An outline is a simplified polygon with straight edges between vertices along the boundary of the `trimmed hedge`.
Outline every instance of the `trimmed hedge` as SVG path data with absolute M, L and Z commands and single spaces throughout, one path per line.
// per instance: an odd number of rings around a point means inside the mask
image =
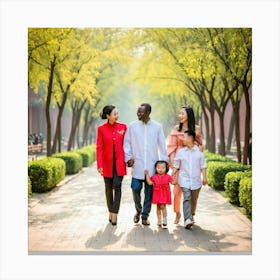
M 66 174 L 74 174 L 79 172 L 82 168 L 83 163 L 82 156 L 79 154 L 75 152 L 70 152 L 70 151 L 68 152 L 58 153 L 51 156 L 53 158 L 59 158 L 64 160 L 66 165 Z
M 60 182 L 65 178 L 66 170 L 66 166 L 64 161 L 58 158 L 50 158 L 53 164 L 53 169 L 54 179 L 53 183 L 56 185 Z
M 43 159 L 32 161 L 28 163 L 28 176 L 30 177 L 32 189 L 32 192 L 45 192 L 55 187 L 60 181 L 64 179 L 65 175 L 65 162 L 61 159 L 57 159 L 48 157 Z
M 241 206 L 242 206 L 246 209 L 246 213 L 248 217 L 251 217 L 252 215 L 252 177 L 244 177 L 240 182 L 239 195 L 239 199 Z
M 250 171 L 246 172 L 238 171 L 234 171 L 232 172 L 228 172 L 225 177 L 225 182 L 224 186 L 226 193 L 229 198 L 229 202 L 238 205 L 240 205 L 239 196 L 239 185 L 240 181 L 242 178 L 252 176 L 252 172 Z
M 208 185 L 218 190 L 225 190 L 224 187 L 225 177 L 228 172 L 235 171 L 243 171 L 250 170 L 251 167 L 246 165 L 241 164 L 236 162 L 211 162 L 211 161 L 207 163 L 207 177 Z
M 234 161 L 233 160 L 229 158 L 218 154 L 212 153 L 207 150 L 205 151 L 204 152 L 205 158 L 207 163 L 211 161 L 228 162 L 236 162 Z
M 28 175 L 28 198 L 29 200 L 32 196 L 32 187 L 30 178 Z
M 83 164 L 82 165 L 83 167 L 87 167 L 91 165 L 94 162 L 95 158 L 95 147 L 92 145 L 73 151 L 81 155 Z

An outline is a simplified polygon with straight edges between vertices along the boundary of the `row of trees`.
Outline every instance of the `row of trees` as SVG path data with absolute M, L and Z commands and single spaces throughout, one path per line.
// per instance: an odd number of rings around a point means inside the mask
M 76 132 L 83 117 L 83 132 L 84 146 L 87 142 L 89 129 L 97 115 L 98 105 L 103 98 L 104 93 L 110 88 L 114 75 L 114 67 L 126 59 L 124 54 L 122 54 L 122 48 L 117 44 L 121 43 L 125 46 L 124 36 L 122 30 L 110 29 L 85 29 L 63 28 L 31 28 L 28 33 L 28 84 L 37 94 L 39 85 L 42 85 L 45 92 L 45 112 L 47 128 L 47 156 L 61 150 L 61 119 L 66 106 L 72 111 L 72 121 L 71 130 L 68 141 L 68 150 L 73 149 Z M 50 108 L 51 104 L 57 106 L 58 110 L 58 114 L 56 124 L 51 123 Z M 52 125 L 56 126 L 54 136 L 51 135 L 51 129 Z M 111 80 L 104 83 L 106 79 Z
M 214 113 L 218 114 L 220 121 L 220 154 L 225 155 L 226 151 L 225 144 L 224 115 L 227 104 L 231 101 L 233 108 L 233 116 L 238 156 L 238 160 L 242 162 L 242 151 L 240 143 L 239 109 L 241 99 L 244 95 L 246 102 L 246 118 L 245 137 L 243 153 L 243 163 L 247 162 L 247 147 L 249 142 L 250 122 L 250 115 L 249 90 L 252 80 L 252 46 L 251 29 L 235 28 L 146 28 L 116 29 L 108 28 L 102 29 L 92 28 L 80 29 L 66 28 L 60 29 L 52 28 L 38 29 L 29 29 L 28 54 L 29 85 L 37 93 L 39 84 L 43 83 L 45 91 L 45 110 L 47 125 L 47 155 L 61 150 L 61 120 L 64 109 L 68 106 L 72 113 L 72 127 L 68 141 L 68 151 L 73 147 L 75 136 L 81 123 L 83 127 L 83 140 L 86 145 L 90 127 L 105 103 L 119 103 L 123 113 L 123 121 L 129 116 L 134 116 L 138 103 L 147 100 L 152 103 L 156 114 L 160 115 L 162 123 L 168 128 L 176 123 L 177 110 L 183 104 L 191 104 L 196 112 L 197 120 L 201 119 L 203 113 L 206 132 L 206 147 L 214 153 L 216 138 L 214 126 Z M 59 110 L 54 137 L 51 135 L 50 104 L 56 105 Z
M 242 161 L 242 153 L 240 137 L 240 103 L 243 95 L 245 98 L 246 106 L 245 137 L 243 151 L 243 163 L 247 163 L 247 157 L 249 141 L 251 108 L 250 107 L 249 92 L 252 81 L 252 36 L 251 29 L 243 28 L 194 28 L 190 29 L 180 28 L 159 28 L 154 29 L 145 29 L 146 39 L 146 63 L 141 64 L 150 66 L 147 68 L 139 67 L 138 77 L 146 83 L 154 86 L 153 90 L 166 95 L 169 103 L 176 107 L 178 99 L 173 98 L 173 94 L 181 96 L 181 100 L 188 100 L 180 104 L 191 103 L 200 117 L 202 111 L 206 128 L 206 146 L 211 152 L 215 152 L 216 139 L 214 121 L 215 111 L 218 115 L 220 123 L 220 153 L 225 156 L 226 150 L 224 123 L 224 117 L 227 105 L 231 102 L 233 109 L 233 121 L 235 129 L 235 135 L 238 161 Z M 232 137 L 228 136 L 228 146 L 230 146 Z

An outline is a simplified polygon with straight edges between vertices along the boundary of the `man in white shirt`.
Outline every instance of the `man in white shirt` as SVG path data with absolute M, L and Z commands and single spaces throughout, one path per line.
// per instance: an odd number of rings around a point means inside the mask
M 184 132 L 183 142 L 185 146 L 177 151 L 174 159 L 173 166 L 173 174 L 179 170 L 178 181 L 183 193 L 183 200 L 184 224 L 187 229 L 191 228 L 194 222 L 193 216 L 195 215 L 196 206 L 201 186 L 207 184 L 206 173 L 206 163 L 204 155 L 194 143 L 195 136 L 195 132 L 191 130 L 188 130 Z M 201 179 L 201 174 L 202 176 L 202 182 Z
M 148 218 L 151 208 L 151 203 L 153 190 L 152 186 L 148 185 L 145 179 L 145 175 L 144 170 L 148 170 L 151 177 L 155 172 L 155 165 L 156 161 L 161 160 L 169 161 L 168 160 L 165 143 L 164 133 L 161 125 L 155 121 L 150 119 L 151 105 L 147 103 L 143 103 L 137 110 L 138 121 L 134 121 L 129 125 L 124 138 L 124 142 L 125 160 L 128 167 L 132 167 L 132 180 L 131 185 L 136 211 L 133 222 L 138 223 L 141 215 L 143 225 L 150 225 Z M 143 207 L 141 203 L 141 192 L 143 185 L 145 194 Z

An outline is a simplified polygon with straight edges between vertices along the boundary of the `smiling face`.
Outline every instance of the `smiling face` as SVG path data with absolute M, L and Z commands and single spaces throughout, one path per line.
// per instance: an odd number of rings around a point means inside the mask
M 115 108 L 114 108 L 109 116 L 108 114 L 107 117 L 108 121 L 112 124 L 118 121 L 118 110 Z
M 188 119 L 188 116 L 186 110 L 183 108 L 181 108 L 178 114 L 178 119 L 180 123 L 186 123 Z
M 145 122 L 143 123 L 147 123 L 149 119 L 150 112 L 148 112 L 145 106 L 140 106 L 137 111 L 137 115 L 139 120 Z

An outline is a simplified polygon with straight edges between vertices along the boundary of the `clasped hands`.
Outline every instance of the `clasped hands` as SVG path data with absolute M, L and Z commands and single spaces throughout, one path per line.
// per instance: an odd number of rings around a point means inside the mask
M 127 161 L 127 167 L 132 167 L 134 164 L 134 159 L 131 159 Z

